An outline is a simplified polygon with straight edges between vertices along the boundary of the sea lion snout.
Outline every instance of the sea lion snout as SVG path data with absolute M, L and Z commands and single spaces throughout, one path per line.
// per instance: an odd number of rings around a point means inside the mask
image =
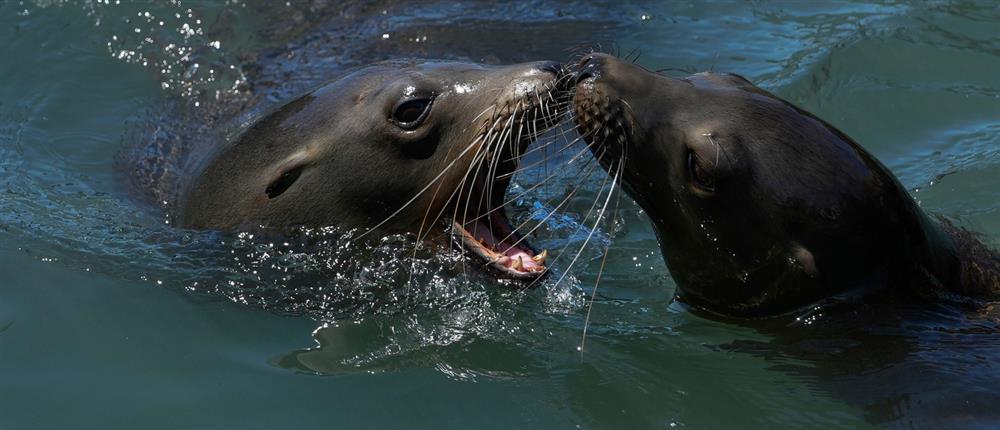
M 543 61 L 536 64 L 536 69 L 545 72 L 551 73 L 557 77 L 561 76 L 566 72 L 562 64 L 558 62 L 552 61 Z
M 576 76 L 575 83 L 578 84 L 588 79 L 600 77 L 601 72 L 601 68 L 604 64 L 604 60 L 603 56 L 596 54 L 590 54 L 582 58 L 578 65 L 578 69 Z
M 280 105 L 242 130 L 236 138 L 209 154 L 189 180 L 179 204 L 180 226 L 229 230 L 258 227 L 273 229 L 336 226 L 388 233 L 416 233 L 420 241 L 443 233 L 433 225 L 451 227 L 445 234 L 504 276 L 532 280 L 546 273 L 545 252 L 536 252 L 502 209 L 508 204 L 505 194 L 528 146 L 559 121 L 567 106 L 567 72 L 561 63 L 550 61 L 495 66 L 449 61 L 391 61 L 362 68 Z

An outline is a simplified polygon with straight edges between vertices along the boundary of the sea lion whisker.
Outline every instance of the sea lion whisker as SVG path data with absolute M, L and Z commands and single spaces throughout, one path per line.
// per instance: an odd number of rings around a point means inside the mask
M 541 107 L 544 106 L 544 102 L 542 100 L 540 95 L 539 94 L 537 89 L 535 89 L 534 92 L 535 97 L 539 106 Z
M 552 140 L 527 151 L 522 154 L 524 156 L 528 155 L 560 142 L 557 138 Z M 561 153 L 576 143 L 583 140 L 578 136 L 559 149 L 556 153 L 557 154 Z M 558 134 L 554 136 L 555 138 L 564 137 L 572 133 L 576 134 L 576 129 L 574 128 Z M 529 165 L 530 166 L 535 166 L 546 161 L 543 159 L 542 161 L 536 162 Z
M 457 194 L 464 186 L 466 176 L 464 176 L 461 182 L 452 192 L 441 207 L 441 209 L 435 216 L 429 225 L 427 223 L 427 218 L 432 209 L 432 205 L 428 205 L 421 222 L 417 235 L 417 239 L 414 244 L 413 253 L 411 259 L 411 269 L 408 275 L 407 286 L 409 286 L 412 280 L 412 276 L 415 270 L 419 246 L 431 231 L 431 229 L 427 228 L 427 233 L 424 232 L 425 227 L 432 225 L 438 221 L 443 213 Z M 436 198 L 444 182 L 439 182 L 434 193 L 431 197 L 432 202 Z M 474 157 L 479 153 L 483 146 L 481 144 L 477 149 L 473 156 Z M 472 144 L 475 145 L 475 139 Z
M 493 151 L 493 155 L 487 171 L 486 182 L 486 191 L 481 197 L 481 201 L 485 198 L 488 202 L 492 195 L 493 191 L 493 181 L 489 179 L 494 177 L 497 169 L 500 157 L 496 156 L 502 153 L 502 148 L 512 137 L 512 127 L 516 119 L 516 113 L 520 110 L 521 102 L 519 101 L 517 106 L 504 126 L 503 131 Z M 492 224 L 490 224 L 491 229 L 492 234 Z
M 409 285 L 409 283 L 412 278 L 412 274 L 415 268 L 416 262 L 416 257 L 419 247 L 419 245 L 424 238 L 424 229 L 426 220 L 431 210 L 431 206 L 428 206 L 421 223 L 417 236 L 418 239 L 415 244 L 412 259 L 411 269 L 408 280 L 407 285 Z M 440 183 L 431 198 L 433 201 L 441 187 L 442 183 Z M 442 207 L 442 209 L 435 218 L 434 222 L 436 222 L 439 217 L 447 206 L 447 204 Z M 462 188 L 457 186 L 456 190 L 460 190 Z M 482 206 L 482 196 L 480 202 L 480 206 Z M 487 144 L 487 155 L 489 150 L 488 145 Z M 490 192 L 488 188 L 487 193 Z M 454 191 L 452 195 L 454 195 Z M 449 198 L 450 201 L 451 196 Z
M 630 134 L 634 134 L 636 129 L 638 128 L 634 121 L 636 116 L 635 111 L 627 100 L 621 99 L 620 102 L 623 107 L 627 112 L 626 119 L 629 123 L 629 127 L 628 129 Z
M 470 145 L 471 146 L 480 143 L 472 155 L 472 159 L 469 166 L 459 183 L 439 213 L 434 222 L 436 222 L 445 209 L 449 206 L 452 199 L 463 190 L 469 178 L 469 172 L 473 169 L 480 165 L 485 153 L 484 148 L 489 146 L 489 140 L 492 139 L 491 134 L 496 124 L 499 120 L 493 122 L 493 127 L 485 128 L 486 126 L 484 122 L 484 132 L 476 137 Z M 482 143 L 485 139 L 488 143 Z M 424 239 L 418 236 L 418 240 Z M 491 107 L 495 109 L 495 105 Z M 490 108 L 485 109 L 489 110 Z
M 704 134 L 713 145 L 715 147 L 716 151 L 715 162 L 714 161 L 715 166 L 719 166 L 720 145 L 714 140 L 713 135 L 713 134 L 709 132 Z
M 653 70 L 651 71 L 654 73 L 661 74 L 662 76 L 663 72 L 671 71 L 675 71 L 683 73 L 689 75 L 694 73 L 693 70 L 683 68 L 673 67 L 667 67 L 669 68 L 664 68 Z
M 547 123 L 557 116 L 551 112 L 550 107 L 551 109 L 551 104 L 560 102 L 552 95 L 552 91 L 548 92 L 549 98 L 541 105 L 545 107 L 545 117 L 544 119 Z
M 466 179 L 468 179 L 470 173 L 474 170 L 475 172 L 471 178 L 470 184 L 467 193 L 471 194 L 473 190 L 475 180 L 478 178 L 484 162 L 487 158 L 490 152 L 490 148 L 498 139 L 498 135 L 494 133 L 495 129 L 501 118 L 497 117 L 493 120 L 493 124 L 489 129 L 486 136 L 490 136 L 488 142 L 480 146 L 482 150 L 482 155 L 470 165 L 469 171 L 466 172 Z M 471 201 L 471 195 L 467 195 L 464 199 L 465 203 L 463 209 L 461 225 L 464 226 L 468 224 L 468 212 Z M 481 199 L 479 203 L 481 204 Z
M 452 192 L 446 200 L 441 209 L 429 225 L 432 225 L 438 221 L 446 208 L 448 207 L 457 194 L 461 190 L 467 176 L 463 175 L 462 179 L 457 187 Z M 433 206 L 429 205 L 423 216 L 417 236 L 417 245 L 426 238 L 426 234 L 424 234 L 424 228 L 428 225 L 426 222 L 432 207 Z M 433 201 L 443 185 L 443 182 L 439 182 L 431 199 Z M 482 147 L 481 144 L 473 155 L 473 159 L 478 155 Z M 446 157 L 451 154 L 453 148 L 450 148 Z M 414 261 L 417 248 L 415 245 L 414 254 Z M 475 138 L 472 144 L 473 146 L 475 143 Z M 430 229 L 428 227 L 428 234 L 430 233 Z
M 568 119 L 564 119 L 554 123 L 552 128 L 559 127 L 558 131 L 549 135 L 554 138 L 558 138 L 563 137 L 567 135 L 576 135 L 575 131 L 577 130 L 576 125 L 571 123 Z M 572 125 L 572 127 L 570 128 L 561 127 L 567 125 Z M 539 138 L 546 133 L 544 132 L 540 132 Z
M 575 185 L 565 197 L 550 211 L 546 215 L 543 219 L 539 221 L 527 232 L 521 233 L 520 230 L 529 224 L 531 220 L 526 220 L 517 226 L 513 228 L 511 233 L 501 240 L 501 243 L 514 236 L 515 233 L 520 234 L 521 237 L 511 245 L 513 247 L 518 245 L 539 228 L 544 225 L 546 221 L 552 217 L 582 189 L 583 181 L 588 178 L 597 169 L 598 163 L 589 164 L 595 159 L 591 158 L 586 166 L 586 173 L 580 177 Z M 525 291 L 534 285 L 534 281 L 523 288 Z M 551 205 L 554 200 L 550 200 L 545 203 Z M 560 252 L 565 252 L 566 246 Z M 557 256 L 555 261 L 559 261 Z
M 498 145 L 496 149 L 497 153 L 492 161 L 492 165 L 488 175 L 489 187 L 489 195 L 492 196 L 492 191 L 493 185 L 496 181 L 497 172 L 502 161 L 501 154 L 506 153 L 505 148 L 509 148 L 509 150 L 514 156 L 513 162 L 517 163 L 520 159 L 519 154 L 524 123 L 523 118 L 528 114 L 521 109 L 524 105 L 524 101 L 519 101 L 508 123 L 506 136 Z M 517 138 L 514 137 L 514 125 L 517 124 Z
M 596 292 L 601 280 L 602 275 L 607 261 L 607 257 L 609 253 L 610 244 L 603 248 L 604 249 L 600 265 L 592 291 L 589 300 L 581 337 L 581 342 L 578 348 L 578 350 L 582 353 L 585 347 L 586 337 L 590 322 L 594 302 L 596 298 Z
M 527 115 L 527 113 L 522 115 L 522 120 L 518 122 L 518 131 L 517 136 L 512 143 L 513 147 L 513 152 L 515 156 L 516 160 L 520 160 L 522 155 L 521 152 L 521 146 L 522 138 L 526 137 L 525 132 L 528 128 L 523 120 Z M 530 128 L 526 133 L 530 134 Z
M 563 87 L 563 85 L 577 78 L 574 73 L 568 73 L 576 70 L 578 61 L 569 61 L 566 66 L 563 67 L 563 73 L 552 85 L 552 87 L 558 89 L 559 91 L 568 93 L 572 91 L 572 90 Z M 582 56 L 578 57 L 582 59 Z
M 483 179 L 484 183 L 484 191 L 479 196 L 476 211 L 476 213 L 482 213 L 484 208 L 484 207 L 489 208 L 491 199 L 492 199 L 494 182 L 491 179 L 495 173 L 496 163 L 498 157 L 494 156 L 490 159 Z M 487 223 L 491 236 L 496 236 L 493 227 L 493 223 Z M 497 142 L 496 146 L 498 148 L 502 146 L 506 138 L 502 137 Z
M 416 263 L 416 255 L 420 244 L 425 237 L 424 233 L 424 229 L 427 224 L 427 218 L 433 206 L 434 205 L 428 205 L 420 224 L 417 235 L 417 240 L 414 245 L 414 249 L 410 274 L 410 279 L 409 277 L 407 284 L 408 286 L 412 276 L 414 266 Z M 440 190 L 443 185 L 443 182 L 439 182 L 434 192 L 431 197 L 431 202 L 435 199 Z M 442 210 L 447 207 L 448 204 L 454 195 L 454 190 L 452 195 L 447 199 L 445 205 L 442 205 Z M 440 212 L 431 223 L 431 225 L 436 222 L 440 214 Z M 428 234 L 432 230 L 428 227 Z M 461 188 L 456 187 L 456 191 Z
M 594 200 L 594 202 L 582 219 L 580 223 L 585 223 L 591 216 L 599 201 L 599 198 L 606 186 L 607 181 L 610 176 L 605 176 L 604 181 L 597 196 Z M 582 182 L 592 174 L 592 171 L 585 176 L 580 177 L 576 185 L 563 201 L 567 201 L 575 195 L 582 187 Z M 600 152 L 596 157 L 588 160 L 588 167 L 593 160 L 597 161 L 596 165 L 600 165 L 600 162 L 607 153 L 606 148 L 601 147 Z M 555 258 L 552 262 L 554 266 L 565 254 L 571 243 L 566 243 L 560 250 Z M 540 279 L 535 279 L 521 289 L 521 293 L 531 288 Z M 564 273 L 556 283 L 557 286 L 566 274 L 570 270 L 571 266 L 569 266 Z M 556 209 L 551 212 L 547 217 L 554 215 Z M 580 250 L 582 253 L 583 246 Z
M 489 106 L 485 109 L 482 112 L 472 119 L 471 123 L 476 123 L 486 112 L 491 110 L 492 108 L 495 112 L 496 106 L 497 105 L 492 105 L 490 106 Z
M 543 123 L 543 127 L 548 127 L 548 123 L 547 118 L 552 115 L 548 108 L 548 105 L 545 100 L 539 100 L 539 108 L 542 114 L 541 119 Z
M 575 130 L 571 128 L 569 129 L 563 129 L 557 132 L 553 133 L 549 135 L 552 139 L 547 139 L 545 143 L 551 143 L 556 140 L 560 138 L 564 137 L 568 135 L 576 135 Z M 534 137 L 536 139 L 545 135 L 546 133 L 542 132 L 538 132 L 538 136 Z M 555 126 L 560 126 L 566 123 L 565 122 L 561 122 L 553 125 Z M 524 155 L 530 154 L 532 152 L 525 152 Z M 533 137 L 529 135 L 529 139 Z
M 506 179 L 522 172 L 527 171 L 539 166 L 545 166 L 548 162 L 547 155 L 539 160 L 526 165 L 520 166 L 516 169 L 510 172 L 497 176 L 496 179 Z M 571 142 L 564 147 L 559 149 L 556 153 L 560 153 L 573 146 L 576 142 Z M 576 161 L 579 157 L 573 156 L 566 164 L 571 164 Z M 584 147 L 582 151 L 584 151 L 588 148 Z
M 498 139 L 498 135 L 493 134 L 492 130 L 488 133 L 489 139 L 488 141 L 480 146 L 480 152 L 477 158 L 470 164 L 469 171 L 466 172 L 466 179 L 470 179 L 470 183 L 475 182 L 475 179 L 478 178 L 484 163 L 490 156 L 490 148 Z M 470 200 L 467 197 L 466 202 L 466 212 Z M 471 179 L 469 176 L 470 172 L 472 174 Z M 471 193 L 471 189 L 468 191 Z
M 489 182 L 488 178 L 489 178 L 493 168 L 493 163 L 496 158 L 497 150 L 502 144 L 508 130 L 508 126 L 509 118 L 500 123 L 500 129 L 494 137 L 485 148 L 484 155 L 485 159 L 480 163 L 487 162 L 484 181 Z M 491 190 L 490 189 L 491 184 L 487 183 L 485 190 L 479 197 L 479 204 L 481 208 L 482 200 L 488 196 Z M 477 170 L 476 177 L 478 177 L 479 173 L 478 168 Z
M 379 228 L 398 214 L 415 201 L 435 183 L 443 177 L 457 162 L 466 153 L 476 144 L 476 139 L 469 145 L 457 156 L 436 176 L 430 181 L 410 199 L 406 202 L 398 209 L 388 216 L 388 217 L 367 230 L 354 239 L 359 239 L 365 236 L 371 232 Z
M 510 199 L 498 206 L 490 209 L 489 211 L 469 221 L 475 221 L 486 216 L 495 211 L 523 197 L 533 190 L 537 188 L 558 174 L 558 172 L 550 175 L 541 181 L 526 189 L 521 193 Z M 572 159 L 576 159 L 586 153 L 590 149 L 585 147 L 578 152 Z
M 477 149 L 473 156 L 473 159 L 463 176 L 459 184 L 456 188 L 455 192 L 460 193 L 464 190 L 470 178 L 469 175 L 473 169 L 477 169 L 481 162 L 482 156 L 481 155 L 484 145 L 480 145 Z M 462 200 L 466 200 L 466 209 L 467 211 L 468 198 L 463 199 L 460 194 L 455 204 L 452 216 L 452 220 L 457 221 L 459 204 Z M 454 242 L 456 231 L 452 228 L 450 231 L 450 238 L 452 243 Z M 462 226 L 466 224 L 464 219 L 465 215 L 463 214 Z
M 564 63 L 570 65 L 574 65 L 579 62 L 574 60 L 579 60 L 590 53 L 594 52 L 595 42 L 588 41 L 586 42 L 581 42 L 575 45 L 562 49 L 568 56 L 567 61 Z
M 578 349 L 582 353 L 585 347 L 586 337 L 589 326 L 593 308 L 596 297 L 596 293 L 606 266 L 607 258 L 609 254 L 610 246 L 610 242 L 605 245 L 599 268 L 591 294 L 581 336 L 581 342 Z M 617 218 L 620 206 L 621 198 L 622 193 L 618 192 L 614 209 L 612 212 L 614 218 Z M 627 159 L 626 152 L 623 151 L 619 161 L 619 171 L 623 170 Z
M 512 176 L 521 171 L 527 170 L 536 166 L 541 165 L 547 162 L 547 159 L 543 158 L 543 159 L 525 166 L 522 166 L 511 172 L 500 176 L 503 177 Z M 561 153 L 583 139 L 582 137 L 578 137 L 572 141 L 571 141 L 557 151 L 557 154 Z M 585 147 L 568 161 L 567 164 L 570 164 L 586 151 L 590 148 Z M 557 142 L 546 143 L 545 147 Z
M 538 139 L 540 136 L 537 126 L 538 120 L 539 110 L 533 111 L 533 116 L 532 120 L 529 125 L 530 130 L 531 134 L 531 139 Z M 525 153 L 521 154 L 522 157 L 531 151 Z
M 607 152 L 606 148 L 602 147 L 596 157 L 588 158 L 586 163 L 583 167 L 583 173 L 577 179 L 570 191 L 563 200 L 528 232 L 521 237 L 529 235 L 539 228 L 550 218 L 558 212 L 560 208 L 576 195 L 582 188 L 583 182 L 591 176 L 596 168 Z M 553 263 L 559 260 L 569 246 L 568 242 L 559 252 Z M 523 288 L 522 292 L 532 287 L 538 280 L 537 278 Z M 592 206 L 583 219 L 588 219 L 593 211 L 594 206 Z M 516 231 L 528 223 L 527 221 L 514 230 Z M 589 142 L 585 149 L 589 149 L 591 144 Z M 546 204 L 550 205 L 554 201 L 550 200 Z M 597 199 L 594 200 L 596 205 Z
M 556 122 L 556 119 L 561 116 L 567 111 L 563 108 L 568 107 L 571 103 L 568 92 L 553 90 L 547 91 L 548 98 L 542 101 L 547 108 L 547 118 L 551 121 Z
M 589 159 L 588 164 L 584 165 L 585 173 L 578 180 L 577 184 L 565 198 L 551 211 L 531 229 L 527 232 L 521 235 L 523 237 L 514 243 L 515 246 L 525 239 L 522 238 L 531 234 L 543 225 L 550 218 L 581 189 L 583 180 L 589 177 L 598 166 L 596 163 L 592 163 L 593 159 Z M 523 227 L 528 224 L 531 220 L 526 220 L 513 229 L 512 233 L 503 238 L 502 242 L 513 236 L 514 232 L 518 232 Z M 552 200 L 545 202 L 551 204 Z M 557 173 L 552 174 L 554 177 Z
M 460 181 L 446 201 L 446 204 L 442 206 L 441 210 L 439 211 L 431 225 L 441 219 L 441 217 L 447 209 L 459 194 L 464 188 L 469 178 L 467 172 Z M 481 145 L 473 155 L 474 161 L 482 151 L 483 146 Z M 476 164 L 475 162 L 470 162 L 470 170 L 472 166 Z M 450 233 L 454 236 L 454 230 Z M 425 238 L 418 238 L 419 240 L 423 240 Z M 457 211 L 457 205 L 454 205 Z
M 608 190 L 608 195 L 600 212 L 599 212 L 594 224 L 580 248 L 558 280 L 556 281 L 555 285 L 558 285 L 564 279 L 576 262 L 591 239 L 604 215 L 611 197 L 613 195 L 621 173 L 622 168 L 618 168 Z M 598 198 L 601 196 L 598 193 Z

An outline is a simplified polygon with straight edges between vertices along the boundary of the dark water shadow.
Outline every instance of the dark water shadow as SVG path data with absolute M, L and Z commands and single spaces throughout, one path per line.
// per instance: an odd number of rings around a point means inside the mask
M 1000 394 L 995 389 L 1000 380 L 994 364 L 1000 355 L 1000 315 L 991 304 L 947 299 L 915 302 L 884 294 L 858 302 L 817 309 L 794 320 L 766 321 L 748 324 L 772 339 L 768 341 L 735 341 L 719 348 L 763 358 L 772 364 L 770 369 L 800 378 L 816 388 L 865 411 L 865 419 L 874 424 L 897 428 L 994 428 L 1000 421 L 1000 411 L 996 407 Z

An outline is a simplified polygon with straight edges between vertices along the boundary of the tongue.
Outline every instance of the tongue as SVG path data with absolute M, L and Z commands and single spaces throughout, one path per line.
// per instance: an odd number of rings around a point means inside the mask
M 545 266 L 531 258 L 536 254 L 528 249 L 513 244 L 519 239 L 509 231 L 511 229 L 501 227 L 499 222 L 492 223 L 493 228 L 482 219 L 465 225 L 468 232 L 484 246 L 488 249 L 492 250 L 509 259 L 507 262 L 501 257 L 501 263 L 506 266 L 518 271 L 529 272 L 544 270 Z M 493 213 L 490 218 L 497 217 Z

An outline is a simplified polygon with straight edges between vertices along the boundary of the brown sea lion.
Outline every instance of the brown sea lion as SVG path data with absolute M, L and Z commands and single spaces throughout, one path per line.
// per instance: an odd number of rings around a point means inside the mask
M 699 73 L 681 79 L 664 76 L 606 54 L 585 55 L 577 74 L 573 104 L 579 129 L 609 172 L 622 174 L 625 188 L 651 218 L 666 261 L 678 287 L 678 300 L 715 313 L 741 317 L 769 316 L 791 312 L 840 294 L 886 288 L 899 291 L 948 290 L 976 296 L 996 294 L 1000 287 L 1000 258 L 971 234 L 941 218 L 934 219 L 924 213 L 889 170 L 853 140 L 828 123 L 733 74 Z
M 423 239 L 439 220 L 451 219 L 452 235 L 486 262 L 508 276 L 533 278 L 545 272 L 544 259 L 511 227 L 504 210 L 504 193 L 526 147 L 560 115 L 556 94 L 564 76 L 559 63 L 541 62 L 507 66 L 491 66 L 453 62 L 391 62 L 366 67 L 320 87 L 266 114 L 227 144 L 205 157 L 181 192 L 178 219 L 187 228 L 232 230 L 248 228 L 341 226 L 390 233 L 414 233 Z

